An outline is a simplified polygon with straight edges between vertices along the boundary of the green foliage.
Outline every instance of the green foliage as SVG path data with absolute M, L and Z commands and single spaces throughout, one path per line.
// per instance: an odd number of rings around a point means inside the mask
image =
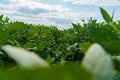
M 114 10 L 111 18 L 110 16 L 106 10 L 100 7 L 100 10 L 103 17 L 106 22 L 96 22 L 98 21 L 91 18 L 87 21 L 83 20 L 83 25 L 82 25 L 78 23 L 76 24 L 72 23 L 72 27 L 68 29 L 64 30 L 60 30 L 56 27 L 54 26 L 36 25 L 30 24 L 26 24 L 23 22 L 10 22 L 8 17 L 4 18 L 3 19 L 4 15 L 0 15 L 0 79 L 3 80 L 23 80 L 27 79 L 32 80 L 34 79 L 39 80 L 39 79 L 44 80 L 80 80 L 78 79 L 85 80 L 119 80 L 120 78 L 120 73 L 119 75 L 120 69 L 119 67 L 120 63 L 120 20 L 116 21 L 113 21 L 114 14 Z M 50 67 L 45 67 L 45 66 L 49 66 Z M 93 44 L 96 43 L 98 44 Z

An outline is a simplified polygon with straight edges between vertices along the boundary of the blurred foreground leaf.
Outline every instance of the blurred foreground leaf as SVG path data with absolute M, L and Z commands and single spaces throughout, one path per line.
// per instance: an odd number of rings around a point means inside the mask
M 79 66 L 81 65 L 69 65 L 65 66 L 65 65 L 63 66 L 56 66 L 49 68 L 44 69 L 28 70 L 26 71 L 25 69 L 24 71 L 22 70 L 17 69 L 6 71 L 0 75 L 2 75 L 2 80 L 92 80 L 91 74 L 82 67 Z
M 44 60 L 40 57 L 34 53 L 27 51 L 23 50 L 25 49 L 16 48 L 18 47 L 7 46 L 3 46 L 2 49 L 6 52 L 8 56 L 15 60 L 17 63 L 21 68 L 25 68 L 30 69 L 28 68 L 33 69 L 39 67 L 49 67 L 49 64 Z
M 108 55 L 104 49 L 98 44 L 93 44 L 88 50 L 86 53 L 86 55 L 84 59 L 83 60 L 83 64 L 94 76 L 95 80 L 111 80 L 111 79 L 114 75 L 114 69 L 113 62 L 110 56 L 111 55 Z

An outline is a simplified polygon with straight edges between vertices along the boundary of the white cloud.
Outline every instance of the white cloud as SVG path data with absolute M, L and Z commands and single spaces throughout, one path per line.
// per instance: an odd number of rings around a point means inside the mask
M 23 21 L 29 23 L 39 24 L 52 25 L 50 24 L 55 25 L 57 25 L 60 29 L 65 28 L 67 28 L 71 26 L 71 22 L 76 23 L 80 21 L 82 19 L 90 19 L 88 18 L 93 17 L 99 19 L 98 16 L 101 14 L 97 14 L 100 12 L 95 12 L 93 8 L 92 12 L 91 9 L 90 11 L 91 7 L 88 11 L 82 10 L 81 9 L 83 9 L 79 7 L 82 5 L 115 5 L 113 6 L 118 5 L 120 4 L 117 0 L 113 0 L 109 1 L 110 0 L 103 0 L 105 1 L 101 0 L 61 0 L 64 2 L 62 3 L 69 2 L 70 2 L 74 4 L 78 4 L 76 5 L 80 8 L 80 11 L 76 11 L 76 8 L 78 7 L 73 8 L 74 5 L 57 4 L 45 3 L 44 1 L 44 3 L 39 0 L 40 1 L 34 0 L 8 0 L 11 2 L 6 4 L 8 5 L 4 4 L 1 4 L 0 2 L 0 13 L 4 13 L 6 16 L 10 17 L 11 20 L 16 20 Z M 38 11 L 38 14 L 33 13 L 35 12 L 30 12 L 29 9 L 32 11 L 43 9 L 44 11 L 44 9 L 48 11 L 49 12 L 42 12 Z M 27 10 L 26 10 L 23 8 L 27 8 Z M 19 10 L 22 9 L 22 11 Z M 61 19 L 62 21 L 60 21 Z M 52 20 L 53 19 L 55 20 Z M 63 22 L 63 25 L 62 23 Z
M 67 8 L 63 6 L 65 5 L 55 4 L 51 4 L 43 3 L 39 1 L 39 2 L 35 0 L 10 0 L 10 3 L 6 5 L 7 4 L 0 4 L 0 13 L 4 13 L 4 15 L 10 17 L 11 20 L 14 21 L 19 20 L 17 21 L 22 21 L 27 23 L 42 24 L 49 25 L 53 24 L 51 25 L 57 25 L 60 29 L 64 28 L 61 26 L 66 26 L 66 24 L 60 24 L 55 22 L 51 20 L 48 19 L 52 17 L 54 18 L 54 17 L 58 19 L 61 18 L 62 20 L 62 18 L 64 19 L 65 18 L 64 14 L 65 12 L 69 12 L 71 11 L 70 8 Z M 39 13 L 38 15 L 29 13 L 27 14 L 24 13 L 18 10 L 21 8 L 26 8 L 34 10 L 35 9 L 45 9 L 49 11 L 48 13 Z
M 61 5 L 56 5 L 58 4 L 54 5 L 56 4 L 46 4 L 39 1 L 40 2 L 33 0 L 10 0 L 12 4 L 8 5 L 12 8 L 18 8 L 23 7 L 27 7 L 31 9 L 42 8 L 42 9 L 46 9 L 50 11 L 56 11 L 60 12 L 69 11 L 70 9 L 65 7 Z
M 120 5 L 120 1 L 118 0 L 63 0 L 61 1 L 68 2 L 72 2 L 73 4 L 86 5 L 92 5 L 105 6 L 113 6 Z
M 52 25 L 50 24 L 55 25 L 60 29 L 70 28 L 69 27 L 71 26 L 71 22 L 77 23 L 78 22 L 82 19 L 85 18 L 89 18 L 93 16 L 95 17 L 95 13 L 91 13 L 81 12 L 73 12 L 69 11 L 59 12 L 55 12 L 45 13 L 41 13 L 37 15 L 28 13 L 29 14 L 25 14 L 16 10 L 12 9 L 13 10 L 10 9 L 6 9 L 8 10 L 0 10 L 0 12 L 1 12 L 5 13 L 5 15 L 9 16 L 11 20 L 12 20 L 16 21 L 14 20 L 22 21 L 28 23 L 39 24 Z M 59 19 L 63 20 L 61 19 L 66 20 L 70 20 L 72 21 L 67 24 L 57 23 L 54 21 L 48 19 L 50 18 L 55 18 L 57 20 L 58 19 L 59 21 Z

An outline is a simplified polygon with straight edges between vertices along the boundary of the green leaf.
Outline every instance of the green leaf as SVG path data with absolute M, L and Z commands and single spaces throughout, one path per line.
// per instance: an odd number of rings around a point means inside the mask
M 89 33 L 92 41 L 95 43 L 99 43 L 100 44 L 104 47 L 106 43 L 108 43 L 110 41 L 116 40 L 117 38 L 116 33 L 115 33 L 108 29 L 104 27 L 105 28 L 101 27 L 96 28 L 94 27 L 90 27 Z
M 72 22 L 73 29 L 80 34 L 81 32 L 82 34 L 82 27 L 79 23 L 77 24 L 73 24 Z
M 120 41 L 115 40 L 113 41 L 107 42 L 105 46 L 104 46 L 106 50 L 112 53 L 112 55 L 117 54 L 119 54 L 120 50 Z
M 40 51 L 44 51 L 48 44 L 47 41 L 44 41 L 40 40 L 42 41 L 39 40 L 36 44 L 37 50 Z
M 120 71 L 120 55 L 116 56 L 112 56 L 114 62 L 115 68 L 119 73 Z
M 7 40 L 13 39 L 17 37 L 18 28 L 16 24 L 15 26 L 12 25 L 10 26 L 9 27 L 4 29 L 4 30 L 0 32 L 0 45 L 5 45 L 3 44 L 9 41 Z
M 3 14 L 1 15 L 0 16 L 0 20 L 4 19 L 3 18 Z
M 107 23 L 112 22 L 112 20 L 110 16 L 106 10 L 100 7 L 100 9 L 102 16 Z
M 112 14 L 111 20 L 113 21 L 115 10 L 114 10 Z
M 34 47 L 34 43 L 29 42 L 25 44 L 22 46 L 24 49 L 29 49 Z
M 91 45 L 91 43 L 90 42 L 86 42 L 84 43 L 80 43 L 80 45 L 81 51 L 85 53 Z

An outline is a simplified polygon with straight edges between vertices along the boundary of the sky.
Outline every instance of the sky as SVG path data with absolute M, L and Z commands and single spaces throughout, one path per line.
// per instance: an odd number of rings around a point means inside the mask
M 81 23 L 81 21 L 82 19 L 87 20 L 89 20 L 91 16 L 93 19 L 97 19 L 99 21 L 103 21 L 102 17 L 100 13 L 99 7 L 104 7 L 102 8 L 106 9 L 111 15 L 114 9 L 115 11 L 114 20 L 116 20 L 120 19 L 120 0 L 0 0 L 0 14 L 4 14 L 4 16 L 8 16 L 10 19 L 10 20 L 14 21 L 19 20 L 17 21 L 22 21 L 26 23 L 41 24 L 48 25 L 52 25 L 56 26 L 60 29 L 69 28 L 71 27 L 71 23 Z

